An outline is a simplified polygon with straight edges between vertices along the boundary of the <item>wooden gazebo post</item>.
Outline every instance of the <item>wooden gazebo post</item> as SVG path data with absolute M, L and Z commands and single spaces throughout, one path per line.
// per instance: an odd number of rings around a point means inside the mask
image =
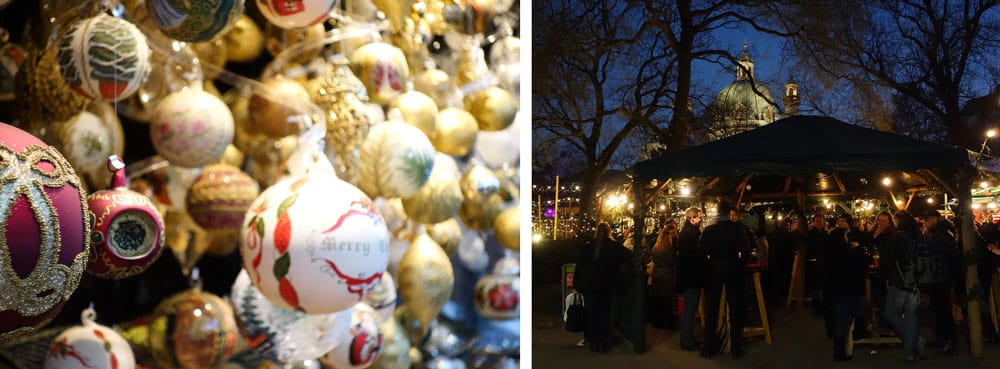
M 983 354 L 983 336 L 980 303 L 984 297 L 984 289 L 979 285 L 977 257 L 973 257 L 981 250 L 976 250 L 975 237 L 973 227 L 974 215 L 971 210 L 972 198 L 971 190 L 975 169 L 967 168 L 959 171 L 959 185 L 957 189 L 959 217 L 960 222 L 963 254 L 963 260 L 966 264 L 965 272 L 968 319 L 970 338 L 971 357 L 982 358 Z

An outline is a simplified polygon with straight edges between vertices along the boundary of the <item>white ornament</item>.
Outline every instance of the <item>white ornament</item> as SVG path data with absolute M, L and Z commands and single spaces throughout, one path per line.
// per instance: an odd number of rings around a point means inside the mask
M 519 112 L 511 125 L 504 129 L 499 131 L 478 131 L 475 145 L 473 149 L 475 157 L 481 160 L 483 164 L 492 169 L 499 169 L 505 166 L 514 167 L 518 166 L 520 148 L 520 129 L 521 115 Z
M 379 319 L 378 323 L 380 326 L 392 318 L 396 307 L 397 293 L 396 286 L 391 274 L 385 273 L 382 277 L 381 281 L 377 284 L 369 291 L 365 295 L 363 302 L 367 304 L 377 311 Z
M 102 369 L 135 368 L 136 364 L 132 350 L 127 341 L 113 329 L 94 323 L 95 314 L 92 309 L 87 309 L 81 315 L 83 325 L 70 328 L 58 335 L 50 345 L 45 358 L 44 369 Z
M 371 128 L 360 150 L 359 185 L 370 197 L 381 196 L 388 198 L 407 197 L 415 195 L 426 182 L 432 170 L 436 151 L 430 141 L 421 130 L 398 120 L 394 120 Z
M 199 167 L 215 162 L 221 157 L 228 145 L 232 142 L 234 134 L 234 119 L 228 106 L 214 95 L 200 90 L 188 89 L 170 94 L 158 104 L 150 120 L 150 134 L 152 142 L 158 153 L 175 165 L 192 168 Z

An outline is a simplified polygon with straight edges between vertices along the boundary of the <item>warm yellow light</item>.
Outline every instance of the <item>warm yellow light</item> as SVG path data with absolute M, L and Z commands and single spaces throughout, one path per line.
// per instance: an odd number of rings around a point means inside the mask
M 991 202 L 989 203 L 988 203 L 987 207 L 992 210 L 997 208 L 997 206 L 996 202 Z
M 629 203 L 628 205 L 628 209 L 630 209 L 630 210 L 634 208 L 634 204 L 633 203 Z
M 935 201 L 934 197 L 928 197 L 926 201 L 927 201 L 928 204 L 933 204 Z
M 988 188 L 989 187 L 989 183 L 987 181 L 983 181 L 980 183 L 980 187 L 984 189 Z
M 902 200 L 896 200 L 894 201 L 897 206 L 901 206 L 903 204 Z
M 779 221 L 783 219 L 783 216 L 779 215 L 777 216 L 777 220 L 779 220 Z
M 690 188 L 686 185 L 685 185 L 680 188 L 680 193 L 685 196 L 690 195 Z
M 883 185 L 885 186 L 889 186 L 892 184 L 892 180 L 890 177 L 886 176 L 887 177 L 883 177 L 882 182 Z
M 665 204 L 661 204 L 659 208 L 662 211 L 664 211 L 666 208 Z
M 536 233 L 532 235 L 532 238 L 533 242 L 537 243 L 538 242 L 542 239 L 542 236 L 540 234 Z
M 972 209 L 980 209 L 980 207 L 981 207 L 979 203 L 973 203 L 971 206 Z
M 578 185 L 577 185 L 574 187 L 575 191 L 580 191 L 581 189 L 582 188 Z
M 997 133 L 997 131 L 995 128 L 991 128 L 986 132 L 986 136 L 989 138 L 995 137 Z
M 829 203 L 829 199 L 824 198 L 823 201 L 824 204 L 828 204 Z

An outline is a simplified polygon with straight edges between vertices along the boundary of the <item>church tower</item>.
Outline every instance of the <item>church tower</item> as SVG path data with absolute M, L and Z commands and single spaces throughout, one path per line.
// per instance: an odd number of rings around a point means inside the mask
M 799 114 L 800 100 L 798 93 L 798 85 L 790 76 L 785 85 L 785 93 L 782 100 L 785 108 L 786 116 L 792 116 Z
M 743 49 L 739 56 L 739 66 L 736 72 L 736 80 L 751 80 L 754 76 L 754 64 L 751 59 L 746 41 L 745 41 L 743 45 Z

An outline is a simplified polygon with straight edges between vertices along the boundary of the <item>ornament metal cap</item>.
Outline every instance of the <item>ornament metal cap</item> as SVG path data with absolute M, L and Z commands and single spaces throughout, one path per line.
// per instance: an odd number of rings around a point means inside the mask
M 113 173 L 110 185 L 111 189 L 123 188 L 126 187 L 126 177 L 124 169 L 125 165 L 124 161 L 116 155 L 112 155 L 107 159 L 107 163 L 106 165 L 108 170 Z

